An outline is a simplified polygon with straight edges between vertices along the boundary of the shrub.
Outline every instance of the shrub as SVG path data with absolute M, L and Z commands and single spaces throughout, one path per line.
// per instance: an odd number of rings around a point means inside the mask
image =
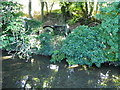
M 96 17 L 100 20 L 102 20 L 102 23 L 97 27 L 100 35 L 98 35 L 100 36 L 96 38 L 103 43 L 105 46 L 106 44 L 106 48 L 104 49 L 106 58 L 109 60 L 107 61 L 118 61 L 118 38 L 119 40 L 118 35 L 119 26 L 118 21 L 118 10 L 119 10 L 118 6 L 118 2 L 113 2 L 115 3 L 111 3 L 106 6 L 108 7 L 101 8 L 100 11 L 101 11 L 100 14 L 96 15 Z
M 23 19 L 25 20 L 25 26 L 26 30 L 30 31 L 29 32 L 33 30 L 34 29 L 36 29 L 40 27 L 42 23 L 40 21 L 28 18 Z
M 2 30 L 5 31 L 7 27 L 7 25 L 8 27 L 10 22 L 11 22 L 16 18 L 23 15 L 22 11 L 21 13 L 22 5 L 21 4 L 10 2 L 2 1 L 0 2 L 1 10 L 0 14 L 1 18 L 0 16 L 0 21 L 2 21 L 2 23 L 0 23 L 0 27 L 2 27 Z
M 38 39 L 40 42 L 40 46 L 37 52 L 40 54 L 45 55 L 51 55 L 50 52 L 53 51 L 52 42 L 52 37 L 53 39 L 52 35 L 46 32 L 42 33 L 41 33 L 38 38 Z
M 0 2 L 1 7 L 2 11 L 1 13 L 0 11 L 0 15 L 2 16 L 0 19 L 3 22 L 0 24 L 0 28 L 2 28 L 2 32 L 0 34 L 1 35 L 0 40 L 2 44 L 0 48 L 4 49 L 10 52 L 12 51 L 16 51 L 17 52 L 13 55 L 17 55 L 16 54 L 21 58 L 29 59 L 31 54 L 34 53 L 35 53 L 36 49 L 37 48 L 39 47 L 37 39 L 37 36 L 32 34 L 34 34 L 34 31 L 28 33 L 23 23 L 24 23 L 24 21 L 21 17 L 21 11 L 22 5 L 18 4 L 19 3 L 10 2 L 2 1 L 4 2 Z M 33 22 L 35 23 L 31 23 L 35 25 L 37 23 Z M 34 28 L 33 26 L 32 28 Z
M 52 57 L 51 62 L 62 61 L 60 60 L 66 59 L 67 63 L 71 65 L 75 64 L 79 64 L 81 65 L 85 64 L 91 67 L 94 62 L 97 67 L 100 67 L 101 63 L 108 62 L 118 61 L 118 33 L 117 35 L 118 29 L 118 7 L 117 9 L 118 3 L 111 3 L 113 4 L 108 4 L 108 6 L 104 8 L 101 8 L 101 11 L 99 15 L 96 15 L 97 18 L 103 21 L 102 22 L 102 23 L 95 27 L 80 26 L 73 30 L 72 33 L 67 36 L 63 43 L 63 44 L 62 48 L 54 52 L 53 53 Z M 111 7 L 112 5 L 112 9 Z
M 0 3 L 1 9 L 0 16 L 1 14 L 0 21 L 2 21 L 2 23 L 0 23 L 0 27 L 2 30 L 2 32 L 0 32 L 1 37 L 0 38 L 0 39 L 2 43 L 2 45 L 1 45 L 2 47 L 0 47 L 1 48 L 8 50 L 8 51 L 13 49 L 13 48 L 17 46 L 17 43 L 16 42 L 19 37 L 18 33 L 23 30 L 23 27 L 22 22 L 20 18 L 18 18 L 21 14 L 22 16 L 21 7 L 22 9 L 22 5 L 17 3 L 3 1 L 1 2 Z M 15 37 L 18 36 L 18 38 Z
M 39 42 L 40 42 L 40 46 L 37 50 L 38 55 L 39 54 L 46 55 L 52 55 L 53 51 L 60 49 L 62 46 L 62 40 L 64 39 L 63 36 L 55 35 L 54 37 L 53 34 L 48 32 L 44 32 L 40 34 L 38 38 Z
M 68 35 L 64 41 L 63 45 L 60 51 L 57 52 L 61 54 L 57 56 L 59 57 L 62 61 L 63 58 L 66 58 L 66 60 L 70 65 L 77 64 L 83 65 L 86 64 L 90 66 L 94 63 L 98 66 L 100 66 L 100 63 L 104 63 L 106 60 L 106 59 L 103 54 L 105 52 L 101 49 L 105 48 L 105 46 L 103 44 L 96 40 L 96 38 L 98 35 L 98 31 L 93 28 L 92 29 L 87 27 L 88 26 L 80 26 L 75 29 L 74 29 L 72 33 Z M 57 54 L 55 53 L 53 54 L 53 58 L 56 57 L 54 54 Z M 61 59 L 60 57 L 61 55 Z M 52 60 L 54 61 L 53 59 Z

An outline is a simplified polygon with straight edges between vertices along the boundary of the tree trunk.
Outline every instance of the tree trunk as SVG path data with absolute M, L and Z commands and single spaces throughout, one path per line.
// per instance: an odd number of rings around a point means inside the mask
M 62 17 L 62 23 L 65 23 L 66 20 L 65 19 L 66 15 L 65 17 L 66 10 L 65 12 L 65 6 L 63 6 L 61 7 Z
M 93 9 L 94 7 L 93 6 L 93 2 L 91 2 L 90 5 L 90 11 L 89 15 L 92 16 Z
M 87 2 L 88 10 L 88 14 L 90 14 L 90 1 L 88 0 Z
M 44 2 L 41 2 L 41 20 L 43 23 L 44 17 Z
M 97 13 L 96 9 L 97 11 L 97 0 L 94 0 L 94 8 L 92 14 L 92 16 L 96 14 Z
M 98 12 L 99 2 L 98 4 L 97 2 L 96 11 L 96 15 Z
M 29 9 L 28 7 L 29 11 L 29 17 L 32 18 L 31 10 L 32 12 L 31 4 L 32 4 L 31 0 L 29 0 L 29 6 L 28 4 Z
M 82 10 L 83 13 L 85 13 L 84 6 L 81 4 L 80 7 Z M 81 2 L 82 3 L 82 2 Z
M 54 3 L 54 1 L 51 6 L 50 13 L 51 13 Z
M 85 19 L 89 18 L 88 17 L 88 7 L 87 0 L 86 0 L 85 5 L 85 11 L 86 9 L 85 14 Z
M 48 16 L 48 6 L 47 2 L 45 2 L 46 9 L 46 13 Z

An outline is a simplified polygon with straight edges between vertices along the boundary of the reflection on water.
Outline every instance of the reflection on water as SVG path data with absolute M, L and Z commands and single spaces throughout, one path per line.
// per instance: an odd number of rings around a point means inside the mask
M 3 88 L 25 88 L 98 88 L 103 87 L 108 88 L 106 87 L 120 88 L 120 67 L 116 67 L 110 66 L 98 68 L 92 68 L 87 70 L 83 70 L 81 67 L 73 68 L 66 68 L 66 63 L 61 63 L 53 64 L 49 62 L 50 58 L 49 57 L 41 56 L 34 56 L 30 61 L 26 62 L 25 61 L 25 60 L 16 59 L 10 60 L 3 60 Z
M 49 69 L 54 70 L 54 72 L 58 72 L 59 66 L 57 65 L 51 64 L 47 66 Z
M 112 75 L 109 74 L 111 70 L 108 70 L 105 74 L 101 73 L 100 74 L 100 79 L 98 81 L 98 87 L 109 87 L 107 86 L 111 84 L 111 88 L 116 87 L 120 88 L 120 75 L 118 74 L 110 74 Z M 113 83 L 113 87 L 112 85 Z

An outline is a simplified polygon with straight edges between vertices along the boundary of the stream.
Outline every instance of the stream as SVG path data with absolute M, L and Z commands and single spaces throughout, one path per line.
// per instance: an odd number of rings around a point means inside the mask
M 42 56 L 38 55 L 34 55 L 31 60 L 30 60 L 27 62 L 24 60 L 16 58 L 14 59 L 10 59 L 2 60 L 2 78 L 3 82 L 2 84 L 2 88 L 120 88 L 120 67 L 110 66 L 103 65 L 103 66 L 99 68 L 95 67 L 92 67 L 86 70 L 80 67 L 73 68 L 69 69 L 67 68 L 68 66 L 66 62 L 64 61 L 60 63 L 50 63 L 50 57 Z M 5 56 L 4 54 L 3 56 Z

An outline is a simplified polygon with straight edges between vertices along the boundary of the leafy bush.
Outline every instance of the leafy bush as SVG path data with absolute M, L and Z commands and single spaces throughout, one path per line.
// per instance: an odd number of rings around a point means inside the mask
M 105 46 L 103 44 L 96 40 L 96 38 L 98 35 L 98 31 L 97 31 L 93 29 L 91 29 L 86 26 L 81 26 L 77 27 L 76 29 L 74 29 L 72 33 L 68 35 L 64 41 L 63 45 L 60 51 L 60 52 L 58 50 L 58 54 L 59 53 L 61 54 L 57 56 L 59 57 L 61 56 L 61 58 L 59 59 L 63 60 L 61 59 L 66 58 L 66 61 L 69 62 L 67 63 L 71 65 L 74 64 L 79 64 L 81 65 L 86 64 L 90 66 L 94 63 L 98 66 L 100 66 L 100 63 L 104 63 L 106 60 L 106 59 L 103 54 L 105 52 L 101 49 L 105 48 Z M 55 52 L 53 55 L 56 54 Z M 56 58 L 56 55 L 55 56 Z
M 99 31 L 99 35 L 100 33 L 99 37 L 96 38 L 107 46 L 106 47 L 104 51 L 105 51 L 105 56 L 107 57 L 108 61 L 117 61 L 118 59 L 118 32 L 119 28 L 118 21 L 118 10 L 119 10 L 118 6 L 118 2 L 115 2 L 111 4 L 108 4 L 108 6 L 100 9 L 101 12 L 99 12 L 101 13 L 95 16 L 100 20 L 102 20 L 102 23 L 97 27 Z
M 22 5 L 17 3 L 9 2 L 2 1 L 1 3 L 0 1 L 1 10 L 0 15 L 3 17 L 0 17 L 0 21 L 2 21 L 2 23 L 0 23 L 0 28 L 2 28 L 2 32 L 0 32 L 1 38 L 0 36 L 0 41 L 2 41 L 1 44 L 2 42 L 2 47 L 0 47 L 1 48 L 8 50 L 12 50 L 14 46 L 15 48 L 17 44 L 15 43 L 17 40 L 17 38 L 14 38 L 18 35 L 19 31 L 22 31 L 23 29 L 23 27 L 22 22 L 20 18 L 17 18 L 21 15 L 22 15 L 21 11 Z
M 1 13 L 0 11 L 0 15 L 2 15 L 2 17 L 0 18 L 2 22 L 1 25 L 2 30 L 3 30 L 0 34 L 1 35 L 0 40 L 2 44 L 0 48 L 4 49 L 10 52 L 12 51 L 16 51 L 17 52 L 13 55 L 17 55 L 16 54 L 21 58 L 25 58 L 29 59 L 31 54 L 34 53 L 35 53 L 37 47 L 38 49 L 39 45 L 39 42 L 37 40 L 37 36 L 32 34 L 34 34 L 34 32 L 33 31 L 28 34 L 27 30 L 26 30 L 24 25 L 24 21 L 21 17 L 21 14 L 19 14 L 22 7 L 23 6 L 17 3 L 11 2 L 0 2 L 1 7 L 2 11 Z
M 0 14 L 1 18 L 0 16 L 0 21 L 2 21 L 2 23 L 0 23 L 0 28 L 1 26 L 3 31 L 6 30 L 7 27 L 11 21 L 20 16 L 24 14 L 21 12 L 22 6 L 21 4 L 10 2 L 2 1 L 0 2 L 1 10 Z
M 29 19 L 31 18 L 27 19 L 28 18 L 24 19 L 25 21 L 25 27 L 27 31 L 28 29 L 28 32 L 32 32 L 33 28 L 34 30 L 34 32 L 38 32 L 37 29 L 38 28 L 41 26 L 42 22 L 38 21 L 39 20 Z
M 0 33 L 1 35 L 0 40 L 2 44 L 0 48 L 3 49 L 4 49 L 10 52 L 13 51 L 18 51 L 14 54 L 16 54 L 21 58 L 25 58 L 29 59 L 31 54 L 35 54 L 50 55 L 52 51 L 57 49 L 58 48 L 62 46 L 57 42 L 61 42 L 61 39 L 57 37 L 60 37 L 58 36 L 53 37 L 52 33 L 50 33 L 44 32 L 39 35 L 36 34 L 37 30 L 40 29 L 41 22 L 36 20 L 34 20 L 22 19 L 21 14 L 20 15 L 16 14 L 19 13 L 21 9 L 21 5 L 16 3 L 10 2 L 0 2 L 0 3 L 2 6 L 2 12 L 0 12 L 1 16 L 2 14 L 1 22 L 2 20 L 1 27 L 3 31 Z M 10 10 L 9 11 L 6 9 L 10 8 Z
M 101 11 L 99 15 L 97 15 L 97 18 L 103 21 L 102 22 L 102 23 L 95 27 L 80 26 L 73 30 L 71 34 L 68 35 L 64 41 L 62 48 L 56 51 L 54 51 L 52 57 L 51 62 L 62 61 L 60 60 L 66 59 L 67 63 L 71 65 L 75 64 L 79 64 L 81 65 L 85 64 L 89 66 L 91 66 L 94 62 L 96 66 L 100 67 L 101 63 L 108 62 L 108 61 L 112 62 L 114 61 L 118 61 L 118 33 L 117 35 L 118 29 L 118 13 L 117 15 L 118 10 L 117 5 L 118 7 L 118 3 L 111 3 L 113 4 L 108 4 L 108 6 L 104 8 L 101 8 Z M 109 7 L 113 6 L 112 7 L 112 8 Z
M 46 32 L 42 33 L 41 33 L 38 38 L 40 42 L 40 46 L 38 50 L 38 53 L 44 55 L 51 55 L 50 52 L 53 51 L 52 42 L 51 43 L 52 39 L 51 41 L 52 37 L 53 39 L 52 35 Z
M 46 32 L 44 32 L 40 34 L 38 38 L 39 42 L 40 42 L 40 46 L 37 50 L 38 55 L 39 54 L 46 55 L 52 55 L 53 51 L 60 49 L 62 46 L 62 40 L 64 39 L 63 36 L 58 36 L 60 35 L 53 36 L 52 33 Z

